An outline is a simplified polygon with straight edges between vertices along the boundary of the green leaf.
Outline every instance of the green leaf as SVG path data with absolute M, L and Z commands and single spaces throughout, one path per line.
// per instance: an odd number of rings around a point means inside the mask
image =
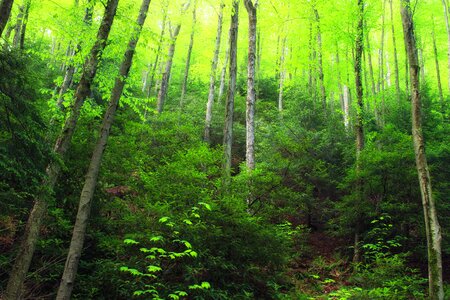
M 128 245 L 131 245 L 138 244 L 140 243 L 132 239 L 125 239 L 123 242 Z

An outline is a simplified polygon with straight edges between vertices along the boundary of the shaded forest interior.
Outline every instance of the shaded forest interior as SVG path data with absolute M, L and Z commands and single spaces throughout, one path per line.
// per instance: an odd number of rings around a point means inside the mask
M 433 299 L 450 299 L 450 31 L 449 0 L 102 0 L 0 0 L 0 299 Z

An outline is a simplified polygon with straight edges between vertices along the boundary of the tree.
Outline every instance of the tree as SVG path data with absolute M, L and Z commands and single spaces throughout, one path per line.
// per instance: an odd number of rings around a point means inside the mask
M 80 197 L 78 211 L 70 245 L 61 282 L 58 291 L 56 299 L 70 299 L 73 289 L 78 266 L 82 251 L 94 193 L 98 178 L 101 162 L 114 118 L 125 83 L 131 67 L 136 46 L 144 23 L 146 19 L 149 6 L 151 0 L 143 0 L 137 20 L 137 24 L 128 43 L 127 49 L 120 67 L 119 75 L 116 78 L 107 109 L 105 113 L 100 131 L 100 135 L 95 146 L 89 167 Z
M 248 29 L 248 55 L 247 78 L 246 116 L 246 164 L 248 172 L 252 172 L 255 167 L 255 115 L 256 93 L 255 85 L 256 49 L 257 27 L 257 13 L 258 1 L 256 0 L 254 4 L 251 0 L 243 0 L 248 14 L 249 31 Z M 253 205 L 253 201 L 251 193 L 247 198 L 247 206 Z
M 318 74 L 320 86 L 321 100 L 324 111 L 326 108 L 326 95 L 324 79 L 323 64 L 322 55 L 323 57 L 322 48 L 322 37 L 320 23 L 320 17 L 317 8 L 313 5 L 313 10 L 314 12 L 317 30 L 317 52 Z
M 196 13 L 197 9 L 197 0 L 194 0 L 194 3 L 192 15 L 192 26 L 188 51 L 186 59 L 185 70 L 182 84 L 182 88 L 180 102 L 180 109 L 182 109 L 187 87 L 191 58 L 194 41 L 195 32 L 195 28 L 197 21 Z
M 449 9 L 448 4 L 446 0 L 442 0 L 443 5 L 444 9 L 444 15 L 446 26 L 447 35 L 448 43 L 448 48 L 447 52 L 448 60 L 448 88 L 450 93 L 450 30 L 449 13 Z M 1 30 L 0 32 L 1 34 Z
M 425 149 L 425 143 L 422 130 L 421 109 L 421 96 L 419 80 L 419 71 L 418 50 L 416 44 L 416 39 L 413 19 L 409 0 L 402 0 L 401 12 L 405 44 L 407 47 L 407 51 L 410 69 L 411 89 L 412 129 L 412 135 L 413 139 L 416 165 L 421 193 L 427 241 L 429 293 L 430 299 L 436 299 L 440 300 L 444 299 L 442 270 L 441 229 L 439 224 L 435 201 L 433 197 L 431 179 Z
M 222 1 L 220 5 L 220 10 L 218 16 L 218 21 L 216 38 L 214 54 L 211 65 L 211 73 L 210 77 L 208 98 L 207 102 L 206 111 L 205 124 L 204 135 L 203 137 L 205 142 L 210 143 L 211 130 L 212 116 L 212 110 L 214 102 L 215 88 L 217 67 L 220 50 L 221 38 L 222 33 L 223 15 L 223 10 L 225 6 Z
M 238 37 L 239 15 L 239 0 L 233 0 L 232 15 L 229 34 L 229 84 L 227 97 L 225 107 L 225 113 L 224 136 L 223 142 L 224 150 L 224 159 L 223 168 L 226 182 L 228 181 L 231 175 L 232 146 L 233 140 L 233 127 L 234 105 L 236 87 L 237 65 L 237 43 Z
M 11 12 L 13 3 L 14 3 L 14 0 L 3 0 L 0 4 L 0 38 L 2 34 L 10 17 Z
M 177 23 L 174 28 L 173 28 L 171 23 L 169 21 L 170 42 L 165 69 L 163 73 L 158 94 L 157 105 L 157 110 L 160 115 L 163 111 L 168 88 L 171 72 L 176 43 L 181 27 L 181 22 Z M 188 9 L 190 5 L 190 1 L 182 5 L 181 14 L 183 14 Z
M 20 247 L 10 275 L 5 295 L 6 300 L 19 299 L 23 290 L 23 284 L 30 265 L 37 242 L 39 237 L 39 233 L 43 219 L 47 213 L 48 199 L 48 192 L 52 190 L 55 186 L 61 171 L 60 162 L 54 161 L 47 166 L 46 171 L 47 177 L 42 184 L 44 187 L 37 195 L 32 209 L 29 215 Z M 80 81 L 74 97 L 74 103 L 71 113 L 65 123 L 62 131 L 57 139 L 53 151 L 63 159 L 69 147 L 84 101 L 89 94 L 91 85 L 95 76 L 100 59 L 103 51 L 106 46 L 108 38 L 118 5 L 118 0 L 108 0 L 103 19 L 98 31 L 96 41 L 91 50 L 89 55 L 86 59 Z
M 398 59 L 396 42 L 395 31 L 394 21 L 393 6 L 393 0 L 389 0 L 390 2 L 390 7 L 391 23 L 391 27 L 392 39 L 394 56 L 395 78 L 395 82 L 396 94 L 398 102 L 400 103 L 400 93 L 399 74 Z
M 358 0 L 358 9 L 359 7 L 358 18 L 357 33 L 355 45 L 355 64 L 354 68 L 355 78 L 356 95 L 357 99 L 355 132 L 356 130 L 356 171 L 358 176 L 361 171 L 360 160 L 360 155 L 364 148 L 364 127 L 363 112 L 364 108 L 363 97 L 362 75 L 361 71 L 364 35 L 364 0 Z M 360 262 L 360 245 L 359 245 L 361 230 L 361 216 L 362 188 L 362 181 L 358 178 L 357 186 L 358 200 L 357 198 L 356 212 L 357 216 L 356 221 L 355 232 L 354 251 L 353 262 Z

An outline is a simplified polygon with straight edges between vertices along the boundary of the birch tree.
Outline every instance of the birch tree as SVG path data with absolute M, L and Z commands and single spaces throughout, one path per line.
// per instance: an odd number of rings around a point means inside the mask
M 39 237 L 39 233 L 43 219 L 47 213 L 49 191 L 53 190 L 55 186 L 61 171 L 60 162 L 54 161 L 47 166 L 46 171 L 47 177 L 42 184 L 43 188 L 36 196 L 33 207 L 28 218 L 25 229 L 15 262 L 11 271 L 5 294 L 5 299 L 9 300 L 16 299 L 20 299 L 23 290 L 23 286 L 35 249 Z M 64 125 L 64 127 L 57 139 L 53 149 L 62 160 L 70 146 L 71 141 L 84 101 L 89 94 L 91 85 L 96 74 L 98 65 L 103 51 L 106 46 L 108 38 L 118 5 L 118 0 L 108 0 L 103 19 L 98 31 L 96 41 L 91 50 L 84 64 L 83 73 L 81 77 L 80 82 L 74 96 L 74 103 L 71 112 Z
M 425 143 L 422 129 L 421 110 L 421 96 L 419 80 L 419 71 L 418 51 L 416 43 L 416 38 L 413 19 L 409 0 L 402 0 L 401 12 L 405 45 L 407 46 L 411 84 L 412 133 L 416 164 L 422 200 L 427 241 L 428 265 L 429 295 L 430 299 L 435 300 L 440 300 L 444 299 L 442 268 L 441 229 L 439 224 L 435 201 L 433 196 L 431 178 L 428 166 L 425 148 Z
M 121 64 L 119 73 L 115 80 L 114 86 L 112 90 L 108 106 L 103 119 L 98 140 L 93 152 L 91 160 L 80 197 L 78 211 L 75 224 L 62 278 L 56 298 L 57 300 L 70 299 L 74 285 L 79 262 L 82 252 L 88 222 L 94 193 L 98 178 L 101 162 L 113 122 L 115 113 L 117 109 L 132 63 L 135 50 L 142 28 L 147 16 L 150 0 L 143 0 L 140 9 L 135 28 L 129 41 L 123 60 Z
M 225 108 L 225 113 L 224 136 L 223 142 L 224 150 L 224 160 L 223 167 L 226 181 L 227 183 L 231 175 L 232 146 L 233 138 L 233 126 L 234 104 L 236 88 L 237 66 L 237 45 L 238 37 L 239 15 L 239 0 L 233 0 L 232 15 L 230 27 L 229 38 L 229 84 L 227 98 Z
M 215 90 L 216 76 L 218 61 L 220 50 L 222 30 L 223 20 L 223 11 L 225 6 L 222 1 L 220 4 L 220 9 L 218 15 L 218 21 L 216 38 L 214 54 L 211 65 L 211 72 L 210 77 L 208 98 L 207 102 L 206 111 L 205 124 L 204 135 L 203 137 L 205 142 L 210 143 L 211 141 L 211 133 L 212 115 L 212 111 L 214 102 Z

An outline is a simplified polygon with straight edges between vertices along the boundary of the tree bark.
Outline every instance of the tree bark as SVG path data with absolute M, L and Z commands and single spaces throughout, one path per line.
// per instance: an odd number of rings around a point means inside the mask
M 361 71 L 362 69 L 362 55 L 363 51 L 364 29 L 363 25 L 364 23 L 364 0 L 358 0 L 359 14 L 359 19 L 357 27 L 357 34 L 355 46 L 355 63 L 354 67 L 355 77 L 355 82 L 357 102 L 356 113 L 356 122 L 355 126 L 356 136 L 356 171 L 358 179 L 357 180 L 357 189 L 358 197 L 356 205 L 356 210 L 357 216 L 355 230 L 355 237 L 353 263 L 356 263 L 360 261 L 360 248 L 359 243 L 361 231 L 361 217 L 362 187 L 362 182 L 359 176 L 361 170 L 360 159 L 360 155 L 364 148 L 364 134 L 363 123 L 364 125 L 363 116 L 364 107 L 363 98 L 363 88 Z
M 399 74 L 399 70 L 398 59 L 396 42 L 395 31 L 394 21 L 393 6 L 393 0 L 389 0 L 390 2 L 391 23 L 392 40 L 393 44 L 394 58 L 394 62 L 395 82 L 396 94 L 398 103 L 400 104 L 400 99 L 401 95 L 400 91 Z
M 73 57 L 78 54 L 81 50 L 81 44 L 82 43 L 78 42 L 75 47 L 73 51 L 69 51 L 69 61 L 62 84 L 60 88 L 58 97 L 57 102 L 57 106 L 61 109 L 63 109 L 64 96 L 67 91 L 72 83 L 76 68 L 73 62 Z M 92 0 L 88 0 L 88 5 L 86 9 L 85 15 L 83 20 L 86 25 L 92 25 L 93 8 L 89 5 Z
M 434 22 L 434 18 L 432 18 L 432 37 L 433 47 L 435 59 L 435 64 L 436 72 L 438 87 L 439 96 L 441 108 L 441 111 L 444 112 L 444 99 L 440 72 L 439 61 L 438 50 L 436 44 L 435 29 Z
M 320 17 L 317 9 L 314 6 L 314 13 L 316 22 L 317 30 L 317 52 L 318 74 L 320 86 L 321 98 L 322 105 L 324 110 L 326 110 L 326 95 L 324 79 L 323 65 L 323 61 L 322 56 L 323 56 L 322 49 L 322 41 L 320 23 Z
M 5 28 L 8 21 L 9 20 L 14 0 L 3 0 L 0 5 L 0 38 L 2 35 L 3 31 Z
M 227 48 L 225 55 L 225 59 L 222 70 L 220 79 L 220 83 L 218 95 L 218 102 L 221 102 L 223 94 L 223 93 L 225 89 L 226 73 L 229 60 L 229 49 Z
M 168 88 L 169 82 L 175 49 L 177 39 L 181 28 L 181 24 L 177 24 L 174 30 L 170 30 L 171 32 L 171 42 L 169 47 L 168 56 L 164 72 L 163 72 L 159 90 L 158 93 L 157 110 L 160 115 L 163 111 Z
M 432 185 L 425 150 L 425 143 L 422 130 L 421 115 L 421 98 L 419 80 L 419 65 L 414 27 L 409 0 L 403 0 L 401 10 L 405 45 L 407 45 L 407 52 L 410 66 L 411 92 L 412 124 L 412 132 L 414 145 L 416 165 L 420 187 L 424 214 L 425 227 L 427 239 L 429 292 L 429 297 L 433 300 L 437 299 L 440 300 L 444 299 L 443 282 L 442 272 L 441 231 L 438 219 L 435 203 L 432 192 Z
M 446 25 L 448 44 L 448 48 L 447 52 L 448 60 L 448 88 L 450 93 L 450 32 L 449 13 L 449 9 L 448 4 L 446 0 L 442 0 L 443 5 L 444 9 L 444 16 Z
M 368 31 L 365 35 L 366 45 L 366 50 L 368 61 L 369 68 L 369 72 L 371 84 L 371 90 L 373 97 L 376 93 L 376 87 L 375 83 L 373 67 L 371 51 L 369 36 L 369 35 Z
M 166 26 L 167 16 L 167 8 L 165 8 L 163 12 L 163 18 L 160 36 L 154 64 L 152 66 L 150 77 L 147 83 L 146 92 L 146 97 L 149 98 L 150 96 L 151 90 L 154 80 L 154 78 L 156 74 L 156 69 L 160 62 L 159 62 L 162 51 L 163 44 Z
M 386 0 L 383 0 L 383 12 L 382 17 L 381 40 L 381 45 L 379 55 L 379 76 L 378 89 L 381 94 L 381 114 L 379 110 L 378 111 L 378 118 L 377 118 L 379 125 L 384 126 L 385 108 L 385 92 L 384 94 L 385 86 L 384 63 L 384 50 L 385 30 Z
M 257 10 L 258 0 L 253 3 L 252 0 L 243 0 L 248 14 L 248 22 L 249 26 L 248 33 L 248 58 L 247 81 L 246 113 L 246 166 L 250 176 L 255 167 L 255 112 L 256 96 L 255 81 L 256 75 L 255 71 L 256 67 L 256 50 L 257 28 Z M 250 192 L 247 196 L 247 204 L 249 208 L 253 203 L 253 194 Z M 251 182 L 248 183 L 251 190 Z
M 285 63 L 286 41 L 286 37 L 284 37 L 282 42 L 282 46 L 280 58 L 279 79 L 279 86 L 278 107 L 278 111 L 281 112 L 283 111 L 283 94 L 285 75 L 286 74 L 285 67 Z
M 26 277 L 39 236 L 39 232 L 42 221 L 47 212 L 47 200 L 49 196 L 49 191 L 53 190 L 61 170 L 60 162 L 53 161 L 46 167 L 47 179 L 43 182 L 41 191 L 36 196 L 34 205 L 26 224 L 24 235 L 15 261 L 10 276 L 4 297 L 8 300 L 19 299 L 23 290 L 23 284 Z M 85 99 L 90 94 L 90 87 L 95 76 L 97 68 L 102 52 L 106 46 L 107 41 L 117 8 L 118 0 L 108 0 L 105 10 L 105 14 L 98 32 L 96 41 L 88 57 L 85 62 L 82 76 L 74 97 L 75 101 L 70 115 L 66 121 L 65 125 L 54 146 L 54 152 L 63 159 L 69 147 L 76 126 L 80 111 Z
M 111 93 L 108 107 L 105 113 L 100 131 L 100 135 L 96 144 L 86 176 L 86 179 L 80 197 L 78 211 L 68 254 L 65 265 L 64 272 L 58 291 L 56 299 L 61 300 L 66 299 L 70 299 L 74 285 L 79 262 L 81 255 L 90 214 L 90 210 L 95 189 L 97 182 L 102 158 L 107 142 L 111 128 L 121 95 L 132 64 L 133 58 L 142 28 L 146 18 L 150 2 L 150 0 L 143 0 L 137 20 L 137 25 L 128 43 L 127 49 L 120 67 L 119 75 L 115 78 L 115 84 Z
M 210 144 L 211 140 L 211 134 L 212 114 L 212 110 L 214 102 L 215 88 L 216 78 L 216 74 L 220 49 L 222 31 L 224 3 L 222 1 L 220 5 L 220 10 L 218 16 L 218 22 L 216 39 L 215 44 L 215 48 L 214 55 L 212 60 L 211 69 L 209 89 L 208 98 L 206 109 L 205 126 L 203 140 L 209 144 Z
M 229 38 L 230 63 L 229 68 L 229 82 L 228 93 L 226 101 L 225 110 L 224 139 L 223 138 L 224 154 L 224 162 L 223 167 L 225 178 L 225 185 L 227 185 L 231 176 L 232 143 L 233 141 L 233 125 L 234 103 L 236 87 L 237 65 L 237 47 L 238 37 L 239 15 L 239 0 L 233 0 L 233 9 L 230 27 Z
M 192 26 L 189 45 L 188 50 L 186 61 L 185 70 L 182 84 L 182 88 L 180 102 L 180 109 L 182 109 L 185 95 L 186 93 L 189 74 L 191 57 L 192 53 L 193 46 L 194 44 L 195 28 L 197 20 L 196 14 L 197 4 L 197 0 L 194 0 L 194 4 L 192 18 Z
M 24 21 L 25 11 L 26 6 L 25 8 L 26 3 L 24 3 L 20 6 L 19 7 L 19 11 L 17 15 L 15 28 L 14 28 L 13 47 L 18 48 L 19 48 L 22 25 Z

